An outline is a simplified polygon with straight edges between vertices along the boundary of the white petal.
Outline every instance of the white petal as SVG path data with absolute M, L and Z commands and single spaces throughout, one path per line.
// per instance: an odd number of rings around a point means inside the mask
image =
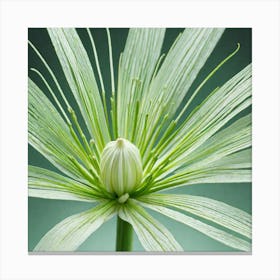
M 145 203 L 145 206 L 173 219 L 191 227 L 218 241 L 227 245 L 233 248 L 243 251 L 251 251 L 251 244 L 247 241 L 244 240 L 224 231 L 202 222 L 198 220 L 188 216 L 176 211 L 169 209 L 165 207 L 148 204 Z
M 58 174 L 54 172 L 41 168 L 33 166 L 29 166 L 28 175 L 28 192 L 30 197 L 36 197 L 50 199 L 58 199 L 73 200 L 93 202 L 97 198 L 93 189 L 89 186 L 64 176 Z
M 78 214 L 69 217 L 65 219 L 59 223 L 43 236 L 43 237 L 33 250 L 35 251 L 46 252 L 51 252 L 58 251 L 62 252 L 69 251 L 74 251 L 95 231 L 104 223 L 113 216 L 116 212 L 116 208 L 114 203 L 110 202 L 108 203 L 100 204 L 94 208 Z
M 86 51 L 75 29 L 71 28 L 49 28 L 48 31 L 57 55 L 69 85 L 79 106 L 81 112 L 91 135 L 95 140 L 100 153 L 105 145 L 110 139 L 109 132 L 107 125 L 104 108 L 91 64 Z
M 251 215 L 239 209 L 222 202 L 204 197 L 189 195 L 161 194 L 151 194 L 139 198 L 140 201 L 151 204 L 161 206 L 166 206 L 176 208 L 196 215 L 202 218 L 209 220 L 225 227 L 249 238 L 251 238 L 251 225 Z
M 125 205 L 119 209 L 119 214 L 120 218 L 126 221 L 131 224 L 145 250 L 150 251 L 165 251 L 169 252 L 174 251 L 182 251 L 181 247 L 174 238 L 168 230 L 145 211 L 145 210 L 130 199 Z

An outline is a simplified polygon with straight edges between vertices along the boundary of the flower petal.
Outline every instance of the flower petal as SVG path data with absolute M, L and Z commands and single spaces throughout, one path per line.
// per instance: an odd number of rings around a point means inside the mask
M 58 251 L 62 252 L 69 251 L 74 251 L 95 231 L 104 223 L 108 220 L 113 217 L 116 212 L 116 207 L 114 202 L 109 202 L 107 203 L 100 204 L 94 208 L 78 214 L 70 216 L 59 223 L 46 233 L 34 249 L 34 251 L 47 252 L 45 251 L 51 252 Z
M 168 230 L 145 211 L 145 210 L 130 199 L 128 202 L 119 209 L 119 214 L 120 218 L 126 221 L 132 225 L 139 239 L 145 250 L 150 251 L 182 251 L 181 247 L 174 238 Z
M 154 99 L 158 99 L 158 94 L 164 94 L 164 102 L 174 105 L 169 108 L 171 115 L 174 113 L 181 104 L 182 100 L 203 66 L 215 47 L 224 31 L 224 28 L 187 28 L 176 41 L 168 53 L 154 80 L 152 82 L 151 88 L 149 93 Z
M 251 244 L 247 241 L 233 235 L 229 233 L 202 222 L 198 220 L 176 211 L 166 208 L 166 207 L 154 205 L 149 203 L 144 203 L 146 204 L 141 204 L 144 206 L 160 213 L 164 215 L 182 223 L 195 229 L 216 240 L 233 248 L 243 251 L 251 251 Z
M 170 135 L 168 140 L 155 148 L 155 152 L 159 153 L 159 158 L 151 171 L 151 173 L 158 169 L 162 169 L 161 166 L 164 166 L 166 170 L 175 170 L 171 168 L 180 167 L 182 162 L 191 154 L 194 158 L 198 155 L 194 151 L 201 146 L 211 137 L 216 133 L 234 117 L 246 108 L 251 105 L 251 65 L 249 65 L 235 76 L 222 87 L 207 98 L 183 123 L 180 128 Z M 239 132 L 236 128 L 232 133 L 237 137 L 244 136 L 244 148 L 250 145 L 250 125 L 245 117 L 241 122 L 241 126 L 245 129 Z M 227 145 L 218 147 L 217 152 L 223 147 L 226 151 L 231 149 L 234 144 L 230 144 L 227 149 Z M 226 130 L 227 139 L 230 140 L 231 134 L 231 129 Z M 217 135 L 219 138 L 223 133 Z M 237 128 L 240 124 L 238 122 Z M 212 144 L 215 144 L 214 140 Z
M 71 28 L 49 28 L 48 32 L 51 39 L 57 55 L 63 69 L 65 76 L 77 102 L 88 129 L 91 135 L 94 139 L 99 150 L 101 152 L 105 144 L 110 140 L 109 129 L 106 122 L 105 112 L 99 91 L 89 59 L 86 51 L 75 29 Z
M 226 128 L 216 134 L 203 143 L 200 147 L 192 152 L 190 147 L 187 156 L 183 155 L 178 159 L 176 160 L 176 164 L 180 165 L 178 171 L 185 170 L 195 170 L 203 168 L 204 166 L 206 167 L 215 162 L 222 159 L 222 158 L 247 148 L 251 146 L 252 139 L 251 118 L 251 114 L 241 118 Z M 248 157 L 246 161 L 252 160 L 249 153 L 245 153 Z
M 157 179 L 154 185 L 170 185 L 172 182 L 178 186 L 184 184 L 191 184 L 195 180 L 202 178 L 204 179 L 209 177 L 213 178 L 225 171 L 223 178 L 224 182 L 228 182 L 226 178 L 230 181 L 232 181 L 233 176 L 237 182 L 251 181 L 251 153 L 251 149 L 245 149 L 251 146 L 252 131 L 251 126 L 251 114 L 241 118 L 226 128 L 217 133 L 204 142 L 200 147 L 192 151 L 192 147 L 185 153 L 173 160 L 169 166 Z M 237 177 L 239 173 L 240 178 Z
M 72 158 L 78 160 L 83 165 L 87 167 L 91 167 L 88 157 L 85 153 L 76 143 L 70 132 L 69 128 L 55 108 L 52 104 L 34 82 L 29 79 L 28 86 L 29 95 L 28 104 L 28 128 L 29 144 L 30 144 L 56 167 L 63 172 L 73 178 L 79 178 L 81 174 L 71 159 Z
M 189 195 L 161 194 L 151 194 L 139 198 L 140 201 L 153 205 L 173 207 L 193 214 L 216 223 L 224 227 L 234 231 L 251 239 L 251 215 L 239 209 L 222 202 L 204 197 Z
M 150 146 L 158 141 L 152 138 L 155 134 L 154 130 L 163 132 L 169 122 L 173 119 L 174 115 L 195 79 L 216 45 L 224 31 L 222 28 L 189 28 L 179 35 L 177 39 L 167 54 L 163 62 L 156 75 L 151 82 L 149 89 L 143 97 L 143 108 L 141 124 L 137 131 L 140 138 L 144 138 L 143 142 L 147 143 Z M 142 150 L 146 157 L 150 151 L 143 145 Z M 146 121 L 146 116 L 148 117 Z
M 159 28 L 133 28 L 129 30 L 124 51 L 120 58 L 119 69 L 117 105 L 118 107 L 117 111 L 118 117 L 118 127 L 119 137 L 124 137 L 133 142 L 134 135 L 136 132 L 134 129 L 134 123 L 139 122 L 137 114 L 137 102 L 143 102 L 145 93 L 147 92 L 150 84 L 150 81 L 154 73 L 156 65 L 158 61 L 164 37 L 165 29 Z M 128 110 L 123 110 L 123 107 L 128 108 Z
M 41 168 L 33 166 L 29 166 L 28 175 L 28 185 L 29 189 L 28 192 L 30 197 L 36 197 L 50 199 L 57 199 L 74 200 L 83 201 L 94 202 L 98 197 L 92 187 L 81 183 L 65 176 L 60 175 L 54 172 Z

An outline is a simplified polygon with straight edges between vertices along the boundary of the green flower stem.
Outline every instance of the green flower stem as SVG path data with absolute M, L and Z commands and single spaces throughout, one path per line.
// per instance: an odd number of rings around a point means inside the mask
M 116 251 L 131 251 L 132 249 L 133 233 L 133 229 L 131 225 L 127 222 L 118 217 L 117 220 L 117 230 L 116 247 Z

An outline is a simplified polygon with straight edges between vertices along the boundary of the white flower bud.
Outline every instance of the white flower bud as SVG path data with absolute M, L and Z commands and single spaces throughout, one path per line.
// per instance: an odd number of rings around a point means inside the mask
M 116 141 L 112 141 L 107 144 L 104 149 L 101 155 L 100 166 L 101 173 L 101 177 L 106 188 L 109 192 L 113 192 L 120 196 L 126 193 L 129 193 L 137 187 L 140 183 L 142 179 L 143 173 L 141 157 L 138 148 L 133 144 L 127 140 L 119 137 Z

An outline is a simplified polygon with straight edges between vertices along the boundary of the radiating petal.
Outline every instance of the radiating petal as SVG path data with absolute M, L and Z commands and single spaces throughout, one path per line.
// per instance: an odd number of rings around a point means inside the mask
M 251 215 L 239 209 L 222 202 L 204 197 L 189 195 L 161 194 L 152 194 L 140 197 L 139 200 L 146 203 L 154 205 L 176 208 L 196 215 L 202 218 L 209 220 L 218 224 L 224 227 L 234 231 L 251 239 Z
M 124 137 L 131 141 L 135 138 L 133 134 L 137 133 L 138 129 L 135 132 L 134 123 L 138 122 L 142 111 L 142 104 L 145 98 L 145 93 L 148 91 L 151 79 L 153 75 L 159 58 L 164 36 L 165 30 L 161 28 L 133 28 L 129 30 L 124 51 L 120 58 L 118 78 L 118 90 L 117 103 L 118 125 L 119 137 Z M 136 107 L 140 105 L 140 109 Z M 126 110 L 123 109 L 125 106 Z
M 202 222 L 198 220 L 176 211 L 167 208 L 162 206 L 153 205 L 149 203 L 144 203 L 145 207 L 149 208 L 162 214 L 184 224 L 193 228 L 218 241 L 226 245 L 239 250 L 244 251 L 251 251 L 251 244 L 247 241 L 227 232 Z
M 100 152 L 101 152 L 104 146 L 110 139 L 109 130 L 107 124 L 103 105 L 92 67 L 86 51 L 75 29 L 71 28 L 49 28 L 48 31 L 57 55 L 69 85 L 79 106 L 81 112 L 91 136 L 93 137 Z
M 79 178 L 81 174 L 71 159 L 72 158 L 78 160 L 84 167 L 90 167 L 90 163 L 86 154 L 76 143 L 70 132 L 69 128 L 52 104 L 34 82 L 29 79 L 28 88 L 29 92 L 28 107 L 28 129 L 29 143 L 55 166 L 66 174 L 74 178 Z
M 33 250 L 42 252 L 46 251 L 51 252 L 58 251 L 62 252 L 69 251 L 74 251 L 95 231 L 104 223 L 108 220 L 113 217 L 116 212 L 116 207 L 113 201 L 106 203 L 100 204 L 94 208 L 78 214 L 73 215 L 65 219 L 52 228 L 49 232 L 46 233 Z
M 250 166 L 251 162 L 245 162 L 240 165 L 240 169 L 235 166 L 240 164 L 231 163 L 228 160 L 229 167 L 218 166 L 208 167 L 210 168 L 205 168 L 201 171 L 197 172 L 184 173 L 180 178 L 180 174 L 172 176 L 162 181 L 159 181 L 150 186 L 149 190 L 153 192 L 172 188 L 176 188 L 182 186 L 200 184 L 223 183 L 241 183 L 248 182 L 246 183 L 252 182 L 252 173 L 251 169 L 243 169 L 241 165 L 246 165 Z M 228 158 L 224 158 L 225 162 Z M 230 165 L 234 165 L 231 169 Z M 240 154 L 244 154 L 241 151 Z
M 156 100 L 159 94 L 164 94 L 164 101 L 174 105 L 170 106 L 169 110 L 174 113 L 181 104 L 182 100 L 203 66 L 209 57 L 224 31 L 224 28 L 187 28 L 181 35 L 171 48 L 163 62 L 155 78 L 152 82 L 151 88 L 149 94 Z
M 186 156 L 181 156 L 176 162 L 180 167 L 177 171 L 188 170 L 195 170 L 203 168 L 203 167 L 212 166 L 212 163 L 216 162 L 224 157 L 245 149 L 251 146 L 252 140 L 251 114 L 241 118 L 228 127 L 217 133 L 202 144 L 199 148 L 195 150 L 191 153 Z M 248 157 L 246 161 L 252 160 L 249 153 L 245 153 Z M 245 155 L 243 154 L 243 160 Z
M 131 224 L 145 250 L 150 251 L 182 251 L 181 247 L 174 238 L 168 230 L 161 224 L 151 216 L 141 207 L 135 203 L 131 199 L 119 209 L 119 214 L 120 218 L 126 221 Z
M 41 168 L 33 166 L 29 166 L 28 175 L 28 192 L 30 197 L 34 197 L 50 199 L 55 199 L 74 200 L 83 201 L 94 202 L 98 197 L 92 187 L 89 186 L 82 183 L 48 170 Z
M 159 174 L 161 175 L 167 170 L 176 169 L 181 166 L 182 161 L 187 160 L 188 156 L 196 158 L 197 155 L 195 151 L 200 147 L 234 117 L 246 108 L 251 105 L 251 64 L 240 72 L 219 89 L 208 97 L 186 120 L 174 134 L 171 134 L 168 140 L 160 145 L 155 149 L 159 154 L 159 158 L 153 168 L 150 172 L 152 173 L 156 170 L 162 169 L 164 165 L 164 170 Z M 240 132 L 236 128 L 232 133 L 236 138 L 240 137 L 240 142 L 242 139 L 244 148 L 250 145 L 250 124 L 244 118 L 240 122 L 245 124 Z M 230 144 L 227 149 L 227 145 L 222 145 L 216 149 L 216 153 L 221 149 L 230 150 L 234 144 Z M 227 129 L 225 135 L 229 141 L 231 134 L 231 130 Z M 221 132 L 217 137 L 223 137 Z M 238 127 L 240 123 L 236 126 Z
M 231 182 L 234 177 L 238 182 L 251 181 L 251 149 L 247 148 L 251 146 L 252 139 L 251 118 L 251 114 L 241 118 L 226 128 L 217 133 L 204 142 L 199 148 L 194 149 L 191 153 L 192 147 L 185 153 L 173 160 L 169 166 L 157 179 L 154 185 L 174 185 L 176 181 L 177 186 L 184 184 L 191 184 L 195 181 L 199 183 L 198 179 L 202 179 L 203 181 L 209 177 L 210 182 L 224 171 L 223 182 Z M 238 174 L 241 177 L 238 179 Z
M 149 89 L 143 98 L 144 105 L 142 114 L 141 125 L 138 129 L 138 133 L 140 137 L 145 139 L 144 142 L 150 145 L 156 142 L 156 139 L 153 139 L 154 131 L 164 130 L 164 124 L 168 123 L 173 118 L 176 111 L 179 107 L 184 97 L 211 53 L 225 30 L 221 28 L 188 28 L 179 36 L 167 54 L 157 74 L 152 81 Z M 144 144 L 143 153 L 150 153 Z M 146 121 L 146 114 L 148 117 Z

